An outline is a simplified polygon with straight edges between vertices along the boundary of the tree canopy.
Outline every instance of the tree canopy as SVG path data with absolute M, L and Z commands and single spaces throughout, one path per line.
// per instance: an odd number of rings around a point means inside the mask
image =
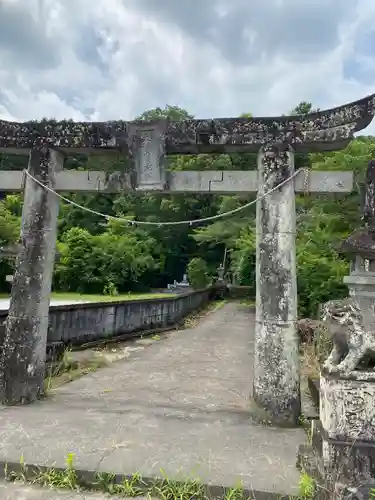
M 129 226 L 117 221 L 110 221 L 67 204 L 60 206 L 58 245 L 60 258 L 55 267 L 53 286 L 56 290 L 112 294 L 128 291 L 146 291 L 152 288 L 161 288 L 181 278 L 187 269 L 198 277 L 201 272 L 207 277 L 212 276 L 226 254 L 226 268 L 239 284 L 251 286 L 255 295 L 255 205 L 234 216 L 218 220 L 198 228 L 184 226 L 150 227 Z M 320 302 L 348 294 L 341 278 L 348 272 L 348 261 L 336 251 L 338 245 L 360 222 L 360 208 L 362 187 L 368 160 L 375 157 L 375 137 L 359 136 L 345 150 L 324 154 L 296 155 L 296 168 L 307 165 L 316 170 L 354 170 L 356 179 L 354 191 L 348 195 L 296 196 L 298 232 L 297 243 L 299 305 L 301 315 L 314 315 Z M 67 193 L 69 198 L 84 206 L 109 215 L 152 221 L 171 221 L 197 219 L 226 212 L 250 201 L 254 196 L 183 195 L 123 194 L 117 196 L 102 194 L 81 194 Z M 168 158 L 168 168 L 172 170 L 253 170 L 257 169 L 256 156 L 252 154 L 177 156 Z M 23 197 L 18 194 L 6 195 L 2 193 L 0 204 L 0 245 L 14 244 L 18 240 Z M 65 168 L 114 171 L 124 168 L 126 161 L 123 157 L 72 155 L 66 161 Z M 138 119 L 146 120 L 167 117 L 177 121 L 193 117 L 187 111 L 176 106 L 146 110 Z M 27 158 L 0 153 L 0 169 L 5 170 L 17 170 L 27 168 Z M 0 286 L 4 292 L 9 286 L 4 279 L 12 268 L 4 258 L 0 263 Z M 303 114 L 314 111 L 312 103 L 302 102 L 287 114 Z M 242 114 L 251 118 L 251 112 Z

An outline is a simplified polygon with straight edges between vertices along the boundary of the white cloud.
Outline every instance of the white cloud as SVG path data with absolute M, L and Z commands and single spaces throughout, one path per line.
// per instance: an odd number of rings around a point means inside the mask
M 375 6 L 373 0 L 255 0 L 233 0 L 230 4 L 223 0 L 179 2 L 170 0 L 0 0 L 0 118 L 24 120 L 46 117 L 82 119 L 130 119 L 147 109 L 168 104 L 179 105 L 198 117 L 234 116 L 249 111 L 256 115 L 275 115 L 287 112 L 302 100 L 310 101 L 321 108 L 336 106 L 362 97 L 375 91 L 368 76 L 373 72 L 375 57 L 366 51 L 366 43 L 374 46 L 375 36 L 373 25 Z M 366 130 L 375 132 L 375 124 Z

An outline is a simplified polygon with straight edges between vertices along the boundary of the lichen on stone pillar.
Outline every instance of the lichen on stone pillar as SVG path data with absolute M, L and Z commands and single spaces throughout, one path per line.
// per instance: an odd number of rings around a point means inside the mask
M 6 323 L 6 333 L 0 359 L 0 403 L 6 405 L 28 404 L 38 398 L 44 390 L 45 364 L 48 323 L 49 301 L 56 247 L 57 220 L 59 208 L 59 199 L 53 194 L 44 189 L 30 178 L 26 176 L 20 240 L 12 288 L 9 312 Z M 53 188 L 54 184 L 54 174 L 63 167 L 63 156 L 58 152 L 41 145 L 30 152 L 28 172 L 37 179 Z
M 257 202 L 257 236 L 256 279 L 257 291 L 253 397 L 256 404 L 266 411 L 272 421 L 284 425 L 297 425 L 300 410 L 299 343 L 296 328 L 297 310 L 296 258 L 295 235 L 296 228 L 295 219 L 295 199 L 294 182 L 290 181 L 267 196 Z M 288 146 L 271 145 L 261 149 L 258 159 L 259 186 L 258 197 L 279 185 L 294 174 L 294 153 Z

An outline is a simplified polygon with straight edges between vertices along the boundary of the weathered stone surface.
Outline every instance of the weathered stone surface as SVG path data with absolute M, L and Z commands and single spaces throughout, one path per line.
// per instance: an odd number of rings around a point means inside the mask
M 164 191 L 167 187 L 167 173 L 165 169 L 165 141 L 167 120 L 159 120 L 159 121 L 144 123 L 128 123 L 128 141 L 129 139 L 128 150 L 133 163 L 132 169 L 135 173 L 135 185 L 136 189 L 141 191 L 148 190 L 159 190 Z
M 8 405 L 25 404 L 36 399 L 43 389 L 45 369 L 45 360 L 47 339 L 49 302 L 56 245 L 57 219 L 60 200 L 27 177 L 25 190 L 20 241 L 20 249 L 17 257 L 9 312 L 6 325 L 6 336 L 0 359 L 0 403 Z M 53 187 L 55 172 L 62 168 L 63 158 L 61 154 L 44 147 L 32 150 L 29 161 L 29 172 L 40 181 Z
M 341 245 L 340 250 L 344 253 L 357 255 L 361 255 L 362 257 L 367 259 L 374 258 L 375 254 L 375 240 L 372 234 L 366 229 L 358 229 L 345 240 Z
M 161 185 L 164 193 L 212 193 L 216 194 L 237 193 L 255 193 L 258 189 L 257 171 L 177 171 L 168 173 L 168 179 L 164 174 L 156 172 L 157 181 L 146 185 L 148 190 L 161 190 Z M 125 171 L 118 171 L 110 173 L 102 171 L 84 171 L 64 170 L 56 175 L 55 191 L 62 192 L 91 192 L 120 193 L 137 190 L 137 176 Z M 313 171 L 308 174 L 307 192 L 312 193 L 344 193 L 351 192 L 353 188 L 353 172 L 337 172 Z M 0 183 L 1 191 L 12 192 L 23 190 L 23 171 L 0 171 Z M 295 178 L 294 185 L 296 192 L 306 192 L 305 175 L 302 173 Z M 140 188 L 145 190 L 145 184 L 141 180 Z
M 319 409 L 320 399 L 320 379 L 318 378 L 310 377 L 309 375 L 308 380 L 308 386 L 309 392 L 315 406 L 315 407 Z
M 22 246 L 18 244 L 14 245 L 10 245 L 5 247 L 0 247 L 0 257 L 6 258 L 10 260 L 14 260 L 16 259 L 18 254 L 21 250 Z M 58 260 L 60 256 L 60 253 L 56 251 L 55 256 L 56 260 Z
M 179 122 L 167 121 L 165 140 L 166 153 L 188 154 L 240 151 L 257 152 L 263 144 L 274 141 L 284 144 L 292 144 L 296 151 L 331 150 L 345 147 L 355 132 L 364 128 L 371 122 L 375 112 L 375 94 L 360 100 L 335 108 L 303 116 L 293 116 L 262 118 L 239 118 L 196 120 L 187 120 Z M 29 149 L 44 143 L 59 148 L 65 148 L 76 151 L 89 150 L 126 149 L 132 140 L 132 123 L 122 121 L 98 122 L 81 122 L 44 120 L 40 122 L 16 123 L 1 120 L 0 125 L 0 148 Z
M 361 479 L 375 478 L 375 409 L 374 405 L 375 395 L 375 372 L 369 372 L 359 380 L 344 380 L 322 372 L 320 383 L 320 418 L 322 426 L 322 459 L 327 474 L 335 474 L 335 479 L 349 485 Z
M 320 498 L 340 500 L 352 498 L 368 498 L 355 495 L 366 492 L 365 485 L 374 484 L 375 460 L 375 433 L 374 418 L 375 414 L 373 405 L 375 386 L 375 373 L 365 372 L 362 377 L 362 381 L 343 380 L 323 372 L 320 382 L 320 404 L 321 414 L 320 421 L 312 421 L 311 426 L 311 445 L 307 447 L 303 445 L 299 447 L 299 465 L 305 468 L 309 474 L 316 478 L 319 486 L 319 491 L 326 492 Z
M 362 375 L 355 371 L 363 365 L 369 369 L 369 366 L 374 367 L 375 355 L 375 338 L 373 304 L 373 296 L 366 302 L 367 308 L 361 307 L 358 301 L 360 295 L 356 294 L 351 297 L 343 300 L 334 300 L 326 302 L 323 306 L 322 311 L 322 320 L 327 324 L 327 336 L 333 341 L 333 349 L 324 364 L 324 369 L 331 373 L 337 372 L 343 377 L 356 378 Z
M 366 176 L 366 184 L 365 203 L 364 208 L 363 219 L 366 225 L 369 229 L 370 233 L 374 235 L 375 231 L 375 160 L 369 160 Z
M 356 440 L 361 441 L 375 442 L 375 408 L 374 404 L 375 396 L 375 372 L 368 372 L 368 380 L 347 380 L 327 375 L 323 371 L 320 381 L 320 417 L 323 428 L 328 438 L 344 441 Z
M 297 298 L 295 236 L 295 202 L 294 189 L 292 183 L 287 183 L 280 188 L 257 203 L 257 282 L 254 378 L 254 400 L 268 412 L 273 420 L 288 424 L 296 424 L 300 413 L 299 346 L 296 324 L 297 320 Z M 268 147 L 259 154 L 258 170 L 259 174 L 259 196 L 270 190 L 292 175 L 294 171 L 294 162 L 293 153 L 287 148 Z

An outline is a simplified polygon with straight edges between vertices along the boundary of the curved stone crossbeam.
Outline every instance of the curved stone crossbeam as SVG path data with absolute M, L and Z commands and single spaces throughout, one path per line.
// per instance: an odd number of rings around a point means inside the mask
M 186 120 L 178 122 L 167 121 L 143 122 L 110 121 L 104 122 L 83 122 L 44 120 L 38 122 L 32 121 L 23 123 L 4 121 L 0 121 L 0 150 L 27 150 L 43 144 L 48 144 L 56 148 L 78 152 L 120 150 L 131 152 L 135 141 L 148 132 L 157 129 L 165 136 L 165 153 L 170 154 L 185 154 L 239 152 L 256 152 L 266 143 L 283 143 L 292 145 L 296 152 L 336 150 L 345 147 L 352 138 L 354 133 L 363 129 L 369 125 L 375 115 L 375 93 L 360 100 L 338 107 L 302 116 L 289 116 L 258 118 L 231 118 Z

